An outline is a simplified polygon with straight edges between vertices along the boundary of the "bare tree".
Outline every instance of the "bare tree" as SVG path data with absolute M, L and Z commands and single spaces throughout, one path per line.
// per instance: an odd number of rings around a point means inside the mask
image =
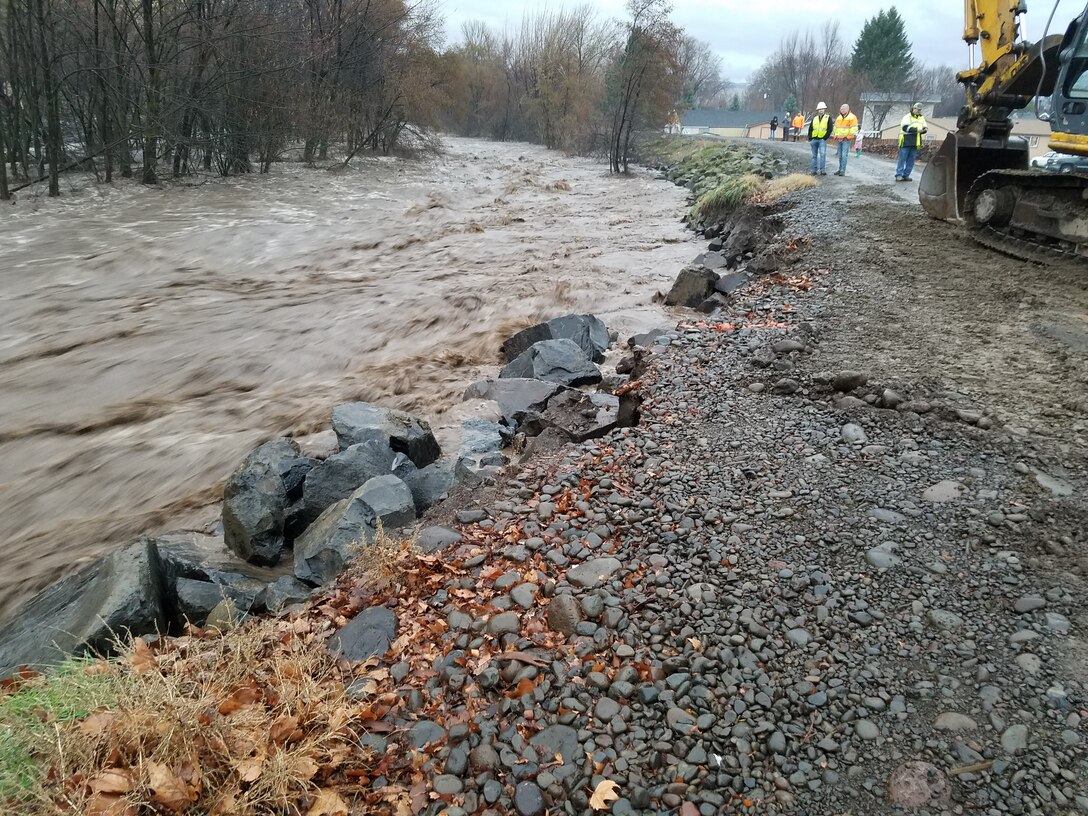
M 767 95 L 772 107 L 781 106 L 790 95 L 796 98 L 804 111 L 812 111 L 819 100 L 836 107 L 843 102 L 857 106 L 860 89 L 859 78 L 850 70 L 848 46 L 842 39 L 838 22 L 826 22 L 818 33 L 807 30 L 794 30 L 782 39 L 777 50 L 768 58 L 752 78 L 749 92 L 751 104 Z
M 628 172 L 631 143 L 635 132 L 642 127 L 663 127 L 668 114 L 680 93 L 681 73 L 676 58 L 681 34 L 667 18 L 672 6 L 667 0 L 628 0 L 629 21 L 626 27 L 625 44 L 617 52 L 609 73 L 609 90 L 608 105 L 612 116 L 609 138 L 609 160 L 611 172 Z
M 709 44 L 686 34 L 681 38 L 677 55 L 677 59 L 683 80 L 682 102 L 689 107 L 702 107 L 708 105 L 718 94 L 722 87 L 721 66 L 721 59 L 714 54 Z

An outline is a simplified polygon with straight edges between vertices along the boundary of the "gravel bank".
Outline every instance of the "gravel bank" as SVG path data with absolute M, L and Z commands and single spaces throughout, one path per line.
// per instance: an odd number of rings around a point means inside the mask
M 430 813 L 581 813 L 615 781 L 611 813 L 767 813 L 798 814 L 932 812 L 1003 814 L 1088 814 L 1088 617 L 1084 419 L 1074 406 L 1044 423 L 1034 414 L 1018 423 L 1019 388 L 991 391 L 990 356 L 971 357 L 961 336 L 956 367 L 925 366 L 908 345 L 899 366 L 890 365 L 872 314 L 851 322 L 849 310 L 884 298 L 875 271 L 858 272 L 867 243 L 837 244 L 880 202 L 857 195 L 829 213 L 826 190 L 799 195 L 782 237 L 782 271 L 738 291 L 727 314 L 685 324 L 652 342 L 640 373 L 642 424 L 532 462 L 459 516 L 462 542 L 433 565 L 426 594 L 392 600 L 402 631 L 439 634 L 433 651 L 389 654 L 390 675 L 380 687 L 406 701 L 391 717 L 399 733 L 380 741 L 380 753 L 406 739 L 424 752 L 413 790 Z M 921 222 L 946 242 L 956 241 L 949 227 Z M 935 325 L 902 307 L 920 334 Z

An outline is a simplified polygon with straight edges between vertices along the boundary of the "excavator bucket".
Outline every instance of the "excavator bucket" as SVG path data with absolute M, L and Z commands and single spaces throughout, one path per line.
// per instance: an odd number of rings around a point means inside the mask
M 981 145 L 972 137 L 950 133 L 939 150 L 929 161 L 922 175 L 919 187 L 919 199 L 926 213 L 936 219 L 954 221 L 963 218 L 963 205 L 971 185 L 983 174 L 991 170 L 1008 169 L 1027 169 L 1029 164 L 1029 149 L 1026 141 L 1011 139 L 1005 144 Z

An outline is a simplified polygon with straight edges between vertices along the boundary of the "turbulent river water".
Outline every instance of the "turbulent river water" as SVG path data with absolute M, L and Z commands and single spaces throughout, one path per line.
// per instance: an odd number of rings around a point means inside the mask
M 442 427 L 469 382 L 496 371 L 498 345 L 509 332 L 538 319 L 574 311 L 596 313 L 622 334 L 662 324 L 667 315 L 650 300 L 696 252 L 680 223 L 685 191 L 647 175 L 612 179 L 602 165 L 525 145 L 449 139 L 445 155 L 434 161 L 371 160 L 337 172 L 282 164 L 270 175 L 166 189 L 89 187 L 57 200 L 30 199 L 0 211 L 0 516 L 0 620 L 32 592 L 65 572 L 140 533 L 212 523 L 225 478 L 250 448 L 275 434 L 307 434 L 327 427 L 333 404 L 360 398 L 411 410 Z

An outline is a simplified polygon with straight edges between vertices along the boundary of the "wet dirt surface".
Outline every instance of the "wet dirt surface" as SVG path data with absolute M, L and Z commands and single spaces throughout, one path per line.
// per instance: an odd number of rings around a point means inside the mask
M 894 162 L 865 154 L 858 158 L 851 156 L 846 177 L 827 176 L 812 197 L 799 197 L 801 211 L 788 218 L 793 226 L 786 234 L 805 233 L 813 239 L 811 249 L 792 258 L 792 262 L 840 271 L 833 296 L 821 301 L 820 318 L 835 328 L 823 340 L 822 349 L 840 364 L 921 385 L 986 409 L 1002 422 L 1020 430 L 1063 438 L 1088 451 L 1088 265 L 1068 261 L 1044 267 L 1005 255 L 973 242 L 964 227 L 927 218 L 918 203 L 916 184 L 894 183 Z M 777 148 L 794 158 L 799 169 L 807 169 L 808 144 L 776 144 Z M 914 174 L 916 181 L 925 167 L 920 164 Z
M 140 533 L 210 523 L 224 479 L 250 447 L 279 433 L 302 434 L 326 427 L 333 404 L 361 398 L 414 411 L 440 426 L 468 383 L 495 370 L 497 348 L 508 332 L 539 319 L 569 312 L 594 312 L 624 335 L 670 321 L 650 300 L 697 251 L 680 222 L 686 192 L 649 176 L 611 179 L 601 165 L 526 145 L 450 139 L 448 153 L 436 162 L 369 161 L 338 173 L 285 165 L 270 176 L 220 181 L 189 189 L 90 188 L 56 201 L 23 198 L 0 222 L 0 294 L 5 304 L 0 341 L 0 540 L 6 544 L 0 584 L 0 620 L 23 598 L 64 571 Z

